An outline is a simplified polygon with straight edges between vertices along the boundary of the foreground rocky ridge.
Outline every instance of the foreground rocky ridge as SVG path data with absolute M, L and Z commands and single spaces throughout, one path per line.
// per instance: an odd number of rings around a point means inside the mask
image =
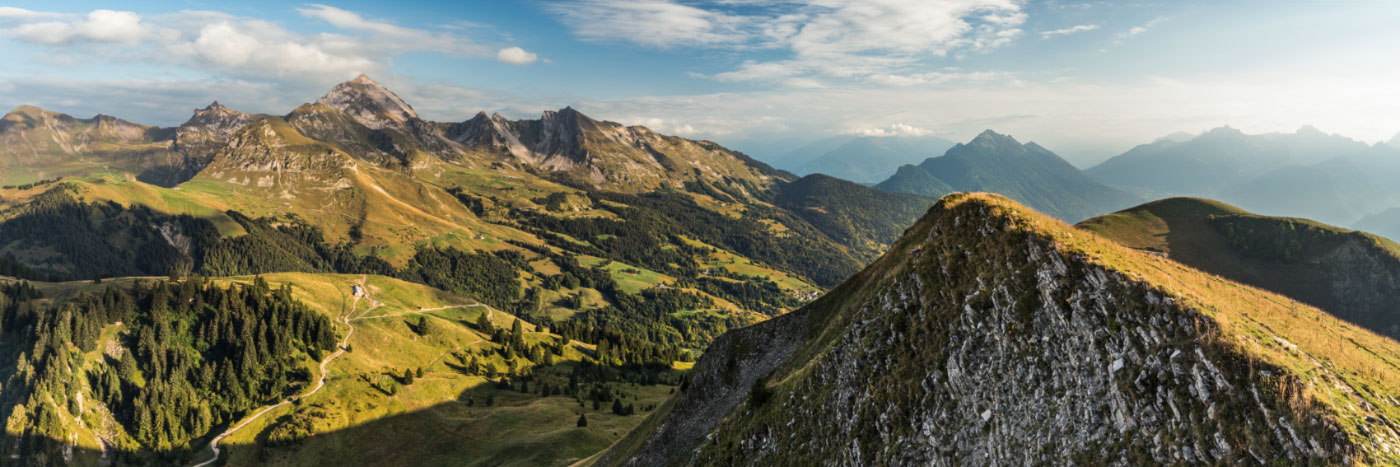
M 597 459 L 599 464 L 655 465 L 812 464 L 1045 463 L 1071 461 L 1123 463 L 1395 462 L 1396 445 L 1398 345 L 1285 298 L 1214 278 L 1165 260 L 1116 246 L 995 196 L 955 194 L 941 200 L 888 254 L 826 296 L 797 312 L 728 334 L 715 342 L 697 365 L 688 391 L 641 431 Z

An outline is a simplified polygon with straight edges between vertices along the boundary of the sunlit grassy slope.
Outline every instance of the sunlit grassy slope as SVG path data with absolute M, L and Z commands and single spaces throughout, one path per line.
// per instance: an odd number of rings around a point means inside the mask
M 488 307 L 434 289 L 383 277 L 369 276 L 364 282 L 377 305 L 363 299 L 351 319 L 357 330 L 349 342 L 353 350 L 332 364 L 326 390 L 293 406 L 273 412 L 226 440 L 232 465 L 502 465 L 552 465 L 600 450 L 644 418 L 640 415 L 622 416 L 581 407 L 571 396 L 540 397 L 498 388 L 484 377 L 463 375 L 459 370 L 463 364 L 453 353 L 461 350 L 491 348 L 490 339 L 463 323 L 475 322 Z M 264 276 L 271 285 L 292 284 L 294 295 L 334 319 L 351 304 L 351 285 L 360 283 L 361 275 L 273 274 Z M 292 419 L 309 420 L 317 432 L 294 446 L 277 448 L 257 444 L 279 423 L 289 423 Z M 591 347 L 574 341 L 556 368 L 536 373 L 546 379 L 567 379 L 567 372 Z M 390 380 L 389 374 L 422 367 L 425 376 L 389 395 L 374 386 Z M 672 391 L 668 386 L 636 387 L 623 390 L 638 397 L 633 403 L 640 405 L 658 402 Z M 423 316 L 432 322 L 433 332 L 421 336 L 409 327 Z M 497 327 L 509 328 L 515 318 L 503 312 L 489 311 Z M 524 323 L 530 343 L 552 337 Z M 577 428 L 578 414 L 588 413 L 589 428 Z M 496 405 L 485 407 L 488 395 Z M 494 362 L 504 371 L 504 360 Z
M 638 415 L 615 416 L 607 405 L 598 410 L 582 405 L 570 395 L 541 396 L 497 387 L 494 379 L 464 374 L 459 352 L 495 348 L 489 337 L 470 326 L 485 312 L 497 328 L 511 329 L 515 316 L 433 288 L 379 276 L 327 274 L 279 273 L 261 276 L 274 288 L 289 284 L 293 297 L 334 321 L 341 337 L 349 330 L 340 319 L 348 315 L 356 329 L 349 342 L 351 350 L 328 366 L 327 387 L 317 394 L 264 415 L 222 442 L 228 465 L 562 465 L 604 449 L 645 419 L 644 407 L 660 403 L 674 392 L 671 385 L 646 386 L 615 383 L 627 402 L 639 408 Z M 593 346 L 574 341 L 552 367 L 536 369 L 534 381 L 564 386 L 569 373 Z M 94 282 L 34 283 L 55 301 L 109 287 L 130 287 L 134 281 L 158 278 L 125 278 Z M 65 420 L 77 437 L 81 466 L 102 450 L 90 428 L 95 421 Z M 267 442 L 269 435 L 289 424 L 304 424 L 312 431 L 290 446 Z M 382 390 L 406 370 L 422 368 L 424 375 L 410 384 L 393 384 L 398 388 L 392 395 Z M 103 331 L 102 343 L 87 362 L 101 361 L 101 351 L 123 328 L 114 324 Z M 529 344 L 558 338 L 523 322 Z M 364 284 L 370 296 L 355 303 L 351 286 Z M 217 284 L 252 283 L 253 277 L 214 278 Z M 499 354 L 482 360 L 505 371 L 507 363 Z M 430 322 L 429 331 L 423 334 L 412 328 L 422 317 Z M 576 427 L 579 414 L 588 416 L 588 428 Z M 307 359 L 306 365 L 315 374 L 317 366 Z M 207 458 L 207 449 L 196 457 Z

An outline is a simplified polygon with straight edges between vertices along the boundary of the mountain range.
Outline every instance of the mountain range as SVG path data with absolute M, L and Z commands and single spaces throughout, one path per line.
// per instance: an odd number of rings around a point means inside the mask
M 0 414 L 6 422 L 0 457 L 38 465 L 604 465 L 1121 463 L 1396 463 L 1400 350 L 1392 305 L 1400 292 L 1400 247 L 1387 239 L 1303 219 L 1269 217 L 1207 199 L 1143 200 L 1171 190 L 1270 193 L 1252 201 L 1349 216 L 1375 212 L 1365 222 L 1387 226 L 1389 151 L 1304 128 L 1295 134 L 1250 136 L 1229 129 L 1160 138 L 1085 174 L 1043 147 L 988 130 L 965 144 L 913 137 L 841 138 L 816 143 L 800 177 L 716 144 L 591 118 L 570 107 L 522 120 L 481 112 L 455 123 L 426 120 L 395 93 L 363 74 L 282 115 L 244 113 L 213 102 L 173 129 L 147 126 L 103 115 L 85 120 L 24 105 L 0 119 Z M 1316 206 L 1264 188 L 1289 185 L 1318 198 Z
M 86 463 L 185 464 L 207 459 L 238 465 L 305 462 L 305 456 L 389 465 L 470 462 L 556 464 L 598 452 L 634 426 L 678 384 L 687 362 L 719 334 L 799 307 L 883 252 L 934 199 L 886 192 L 818 174 L 803 179 L 712 143 L 657 134 L 646 128 L 595 120 L 569 107 L 522 121 L 481 113 L 461 122 L 425 121 L 405 100 L 362 75 L 283 115 L 249 114 L 213 102 L 175 128 L 155 128 L 101 115 L 87 121 L 26 106 L 5 115 L 0 135 L 0 270 L 6 294 L 0 308 L 0 417 L 10 422 L 0 455 Z M 431 436 L 435 449 L 412 456 L 377 456 L 352 449 L 330 456 L 331 446 L 397 437 Z M 477 435 L 487 448 L 430 431 L 442 414 L 500 424 L 506 431 Z M 200 296 L 208 305 L 174 309 L 179 329 L 164 328 L 161 311 L 148 308 L 170 289 Z M 277 301 L 238 305 L 218 298 L 272 279 Z M 57 340 L 107 353 L 33 353 L 34 343 Z M 318 330 L 315 340 L 282 320 L 288 309 Z M 317 375 L 327 375 L 323 391 L 299 405 L 276 402 L 318 388 Z M 205 331 L 216 328 L 278 337 L 227 340 Z M 525 330 L 504 333 L 478 322 L 483 312 L 501 328 L 520 318 Z M 45 325 L 60 307 L 81 315 L 71 324 Z M 154 331 L 178 336 L 160 345 L 144 341 Z M 525 449 L 529 443 L 558 444 L 560 449 Z M 232 377 L 205 377 L 199 371 L 234 372 Z M 260 406 L 273 412 L 266 419 L 252 416 Z M 143 362 L 121 362 L 136 353 Z
M 902 165 L 894 175 L 878 184 L 875 188 L 896 192 L 904 192 L 936 197 L 955 191 L 981 191 L 999 193 L 1060 218 L 1075 221 L 1129 206 L 1142 200 L 1133 195 L 1098 183 L 1052 152 L 1034 143 L 1022 144 L 1011 137 L 987 130 L 968 143 L 957 144 L 938 157 L 930 157 L 918 165 Z
M 1140 146 L 1084 171 L 1100 182 L 1151 197 L 1188 196 L 1213 198 L 1269 215 L 1305 217 L 1333 224 L 1354 226 L 1361 218 L 1400 205 L 1400 199 L 1389 181 L 1399 174 L 1400 149 L 1386 144 L 1369 145 L 1338 135 L 1329 135 L 1307 125 L 1293 133 L 1249 135 L 1228 127 L 1217 128 L 1186 141 L 1167 139 Z

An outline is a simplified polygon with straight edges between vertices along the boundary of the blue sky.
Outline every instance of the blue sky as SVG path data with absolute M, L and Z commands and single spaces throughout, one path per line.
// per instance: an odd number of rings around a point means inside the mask
M 128 2 L 116 8 L 107 2 L 17 2 L 0 4 L 0 108 L 31 104 L 86 117 L 101 112 L 148 124 L 176 125 L 213 99 L 243 111 L 282 114 L 362 72 L 391 87 L 429 119 L 460 121 L 481 110 L 522 118 L 569 104 L 593 116 L 689 137 L 712 139 L 763 157 L 832 135 L 932 134 L 963 141 L 987 127 L 1040 143 L 1084 166 L 1168 133 L 1230 125 L 1252 132 L 1290 131 L 1307 124 L 1370 142 L 1384 140 L 1400 130 L 1400 1 L 1158 1 L 876 0 L 708 1 L 528 0 L 516 1 L 278 3 L 274 2 Z

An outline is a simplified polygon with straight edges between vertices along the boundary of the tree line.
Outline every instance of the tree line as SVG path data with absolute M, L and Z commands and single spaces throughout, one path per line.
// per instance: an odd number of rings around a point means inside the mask
M 288 287 L 272 288 L 259 277 L 250 285 L 221 286 L 196 278 L 180 282 L 135 281 L 128 287 L 110 286 L 58 303 L 47 303 L 25 282 L 3 286 L 0 335 L 21 345 L 7 347 L 17 364 L 0 389 L 0 413 L 21 441 L 4 447 L 4 453 L 44 463 L 62 462 L 63 446 L 67 439 L 62 419 L 94 420 L 92 401 L 84 402 L 79 395 L 85 384 L 118 424 L 116 460 L 135 464 L 178 463 L 187 460 L 193 441 L 242 416 L 246 411 L 300 390 L 312 380 L 307 366 L 335 347 L 335 332 L 329 320 L 292 298 Z M 99 348 L 103 328 L 121 323 L 113 343 Z M 100 350 L 96 361 L 87 360 L 83 354 Z

